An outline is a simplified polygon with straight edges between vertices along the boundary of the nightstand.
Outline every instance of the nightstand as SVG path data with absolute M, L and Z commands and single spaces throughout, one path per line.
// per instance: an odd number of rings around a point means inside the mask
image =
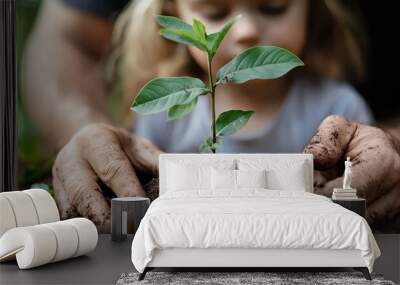
M 358 214 L 364 218 L 366 218 L 366 200 L 362 198 L 354 198 L 356 199 L 346 200 L 340 200 L 332 199 L 333 202 L 338 204 L 345 208 L 354 212 Z

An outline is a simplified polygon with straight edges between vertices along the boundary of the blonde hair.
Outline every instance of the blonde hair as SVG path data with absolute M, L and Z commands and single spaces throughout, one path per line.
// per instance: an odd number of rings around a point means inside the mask
M 158 33 L 159 27 L 155 20 L 155 16 L 161 14 L 165 15 L 171 14 L 174 9 L 174 0 L 134 0 L 120 16 L 117 20 L 113 35 L 113 48 L 108 61 L 107 76 L 108 82 L 112 85 L 119 84 L 121 95 L 122 112 L 128 115 L 124 121 L 129 124 L 132 120 L 133 113 L 129 109 L 134 97 L 147 81 L 159 76 L 180 76 L 202 72 L 192 59 L 185 47 L 163 39 Z M 310 73 L 317 75 L 340 80 L 358 81 L 364 78 L 365 63 L 364 58 L 366 47 L 365 34 L 362 29 L 358 16 L 353 13 L 356 8 L 345 5 L 342 0 L 309 0 L 309 9 L 307 42 L 303 57 L 306 66 L 302 72 Z

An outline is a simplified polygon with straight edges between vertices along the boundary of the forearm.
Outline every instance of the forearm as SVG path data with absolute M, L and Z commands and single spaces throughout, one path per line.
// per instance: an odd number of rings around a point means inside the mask
M 108 118 L 105 114 L 104 101 L 104 94 L 100 88 L 101 84 L 100 79 L 94 77 L 88 78 L 86 82 L 81 82 L 82 78 L 75 78 L 80 76 L 84 77 L 89 72 L 94 72 L 89 69 L 94 69 L 94 64 L 84 63 L 78 60 L 79 55 L 73 55 L 68 51 L 68 47 L 60 47 L 62 54 L 70 53 L 69 57 L 74 61 L 73 66 L 65 66 L 73 63 L 65 59 L 55 58 L 48 60 L 44 60 L 47 52 L 45 49 L 40 49 L 39 43 L 34 43 L 39 39 L 34 39 L 26 54 L 25 74 L 23 82 L 25 107 L 34 123 L 38 127 L 49 143 L 57 149 L 64 145 L 73 134 L 84 125 L 95 122 L 108 122 Z M 88 90 L 90 85 L 94 87 L 93 90 Z
M 101 53 L 97 54 L 88 48 L 78 39 L 74 39 L 74 33 L 65 30 L 54 17 L 64 17 L 64 21 L 72 20 L 69 11 L 54 2 L 47 2 L 43 12 L 42 18 L 53 17 L 49 26 L 50 20 L 40 20 L 32 37 L 29 42 L 25 53 L 22 82 L 25 108 L 34 123 L 39 129 L 50 144 L 56 149 L 62 147 L 72 136 L 78 130 L 89 123 L 110 123 L 106 108 L 106 100 L 101 75 Z

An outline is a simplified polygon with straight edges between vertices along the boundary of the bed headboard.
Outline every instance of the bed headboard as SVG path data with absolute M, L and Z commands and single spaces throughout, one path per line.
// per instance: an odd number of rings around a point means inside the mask
M 249 159 L 253 158 L 259 160 L 268 160 L 288 162 L 299 161 L 304 161 L 305 165 L 305 173 L 304 173 L 307 183 L 306 191 L 313 193 L 313 156 L 310 154 L 255 154 L 213 154 L 160 154 L 159 159 L 159 191 L 160 195 L 166 192 L 167 178 L 167 162 L 169 161 L 179 163 L 187 161 L 188 163 L 196 165 L 208 165 L 220 162 L 232 161 L 233 164 L 238 159 Z

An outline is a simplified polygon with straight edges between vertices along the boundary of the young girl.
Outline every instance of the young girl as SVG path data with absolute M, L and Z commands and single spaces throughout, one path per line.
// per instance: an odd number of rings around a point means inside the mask
M 125 96 L 125 106 L 129 107 L 134 97 L 147 81 L 160 76 L 190 76 L 202 78 L 206 83 L 207 60 L 203 52 L 193 47 L 182 46 L 161 38 L 155 16 L 159 14 L 176 16 L 191 24 L 193 17 L 204 22 L 209 33 L 218 31 L 225 22 L 240 14 L 241 18 L 231 29 L 217 53 L 212 68 L 214 73 L 241 51 L 257 45 L 272 45 L 285 48 L 296 54 L 305 62 L 305 66 L 279 79 L 271 80 L 253 80 L 241 85 L 230 84 L 217 87 L 216 104 L 217 114 L 230 109 L 255 110 L 254 114 L 244 128 L 234 135 L 226 138 L 217 152 L 245 153 L 256 152 L 301 152 L 323 119 L 329 115 L 336 114 L 364 123 L 371 123 L 372 115 L 364 101 L 348 81 L 362 79 L 364 67 L 362 54 L 363 42 L 358 40 L 363 35 L 354 15 L 341 1 L 296 0 L 135 0 L 118 21 L 119 30 L 123 30 L 122 37 L 122 79 Z M 197 106 L 192 113 L 177 121 L 168 121 L 165 113 L 143 116 L 136 114 L 132 130 L 135 134 L 145 137 L 163 150 L 169 152 L 198 152 L 199 145 L 210 136 L 211 118 L 209 96 L 200 96 Z

